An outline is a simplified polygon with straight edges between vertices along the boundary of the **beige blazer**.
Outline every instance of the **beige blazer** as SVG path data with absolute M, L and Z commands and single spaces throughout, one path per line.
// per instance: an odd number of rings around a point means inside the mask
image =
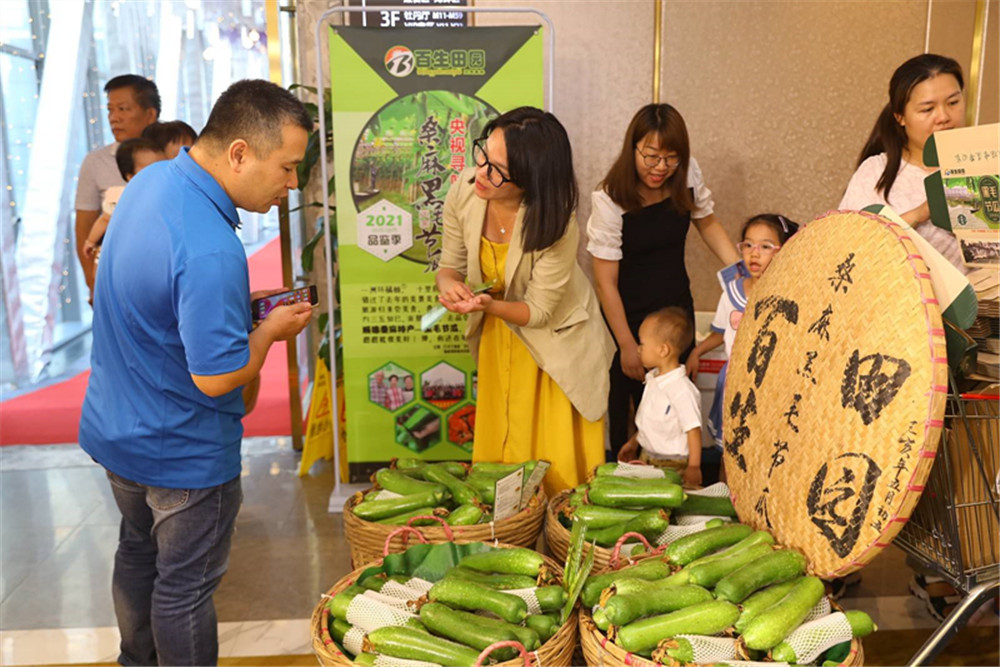
M 609 370 L 615 350 L 613 340 L 602 317 L 599 302 L 592 286 L 577 263 L 577 248 L 580 231 L 574 215 L 563 237 L 552 246 L 543 250 L 526 253 L 522 251 L 522 223 L 526 208 L 522 204 L 515 221 L 505 266 L 505 300 L 526 302 L 530 311 L 529 323 L 522 327 L 506 323 L 524 343 L 539 367 L 552 377 L 585 419 L 595 422 L 606 413 L 609 388 Z M 477 196 L 470 182 L 475 170 L 466 170 L 449 190 L 444 208 L 443 250 L 439 267 L 459 272 L 473 285 L 483 283 L 479 255 L 487 202 Z M 478 348 L 482 331 L 483 313 L 471 313 L 464 333 L 473 357 L 478 361 Z

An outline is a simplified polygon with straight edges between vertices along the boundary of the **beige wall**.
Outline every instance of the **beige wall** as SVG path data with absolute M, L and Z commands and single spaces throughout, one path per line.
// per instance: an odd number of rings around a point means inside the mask
M 925 32 L 926 2 L 736 2 L 667 2 L 663 75 L 663 99 L 675 105 L 686 118 L 692 144 L 717 203 L 716 213 L 735 240 L 743 219 L 760 212 L 778 212 L 804 223 L 836 206 L 854 168 L 857 155 L 887 97 L 888 80 L 899 63 L 922 51 Z M 720 291 L 713 274 L 720 265 L 699 238 L 689 239 L 687 260 L 697 309 L 713 310 Z
M 677 106 L 687 121 L 693 150 L 715 195 L 717 214 L 734 240 L 742 220 L 753 213 L 776 211 L 805 222 L 836 206 L 854 168 L 856 157 L 887 95 L 889 76 L 902 61 L 923 51 L 929 4 L 924 0 L 870 0 L 866 2 L 822 0 L 763 1 L 722 0 L 666 0 L 661 99 Z M 579 217 L 584 223 L 590 211 L 589 197 L 618 151 L 624 130 L 634 111 L 651 100 L 655 0 L 475 0 L 475 6 L 531 6 L 546 13 L 554 23 L 556 39 L 554 109 L 572 138 L 581 193 Z M 975 0 L 933 0 L 931 48 L 946 25 L 968 25 L 967 34 L 949 29 L 947 51 L 968 69 L 972 25 L 959 16 L 972 18 Z M 713 310 L 720 292 L 714 274 L 720 266 L 693 229 L 689 238 L 687 263 L 698 309 Z M 312 80 L 313 60 L 312 36 L 315 20 L 330 3 L 323 0 L 300 0 L 299 14 L 304 80 Z M 987 72 L 996 79 L 998 0 L 990 0 L 993 30 L 987 42 Z M 536 23 L 532 15 L 480 15 L 478 25 Z M 992 109 L 984 98 L 982 122 L 996 113 L 994 80 Z
M 977 6 L 976 0 L 934 0 L 930 5 L 930 29 L 928 35 L 928 51 L 955 58 L 962 66 L 968 85 L 972 67 L 972 48 Z M 979 124 L 998 123 L 1000 99 L 1000 32 L 1000 0 L 987 0 L 988 10 L 988 20 L 985 30 L 985 51 L 979 95 L 980 99 Z
M 652 100 L 653 48 L 655 36 L 654 3 L 650 0 L 538 0 L 531 2 L 496 0 L 475 0 L 476 7 L 529 5 L 546 14 L 553 24 L 556 39 L 554 112 L 567 129 L 573 145 L 574 163 L 581 193 L 577 219 L 585 227 L 590 210 L 590 195 L 604 175 L 620 149 L 626 125 L 636 110 Z M 476 17 L 477 25 L 500 25 L 539 22 L 533 15 L 482 15 Z M 590 273 L 590 257 L 585 250 L 586 235 L 582 233 L 579 254 L 581 265 Z
M 625 127 L 608 126 L 607 118 L 625 118 L 626 123 L 636 109 L 650 101 L 652 87 L 654 27 L 654 4 L 648 0 L 592 1 L 570 0 L 537 0 L 533 2 L 494 0 L 476 0 L 475 7 L 529 5 L 546 14 L 553 23 L 556 41 L 554 106 L 552 110 L 566 127 L 573 143 L 575 168 L 581 187 L 581 218 L 584 222 L 589 211 L 589 193 L 603 176 L 620 147 Z M 533 15 L 483 15 L 476 16 L 477 25 L 497 25 L 538 22 Z

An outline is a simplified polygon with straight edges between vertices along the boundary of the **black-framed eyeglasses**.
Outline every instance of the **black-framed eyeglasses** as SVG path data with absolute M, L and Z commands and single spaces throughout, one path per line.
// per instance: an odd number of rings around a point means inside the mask
M 476 139 L 473 143 L 473 157 L 475 164 L 479 167 L 487 167 L 487 180 L 495 187 L 499 188 L 505 183 L 513 183 L 513 181 L 502 173 L 499 168 L 490 162 L 484 146 L 486 139 Z
M 678 166 L 681 160 L 680 156 L 675 154 L 667 156 L 661 156 L 643 153 L 641 149 L 637 145 L 635 150 L 639 153 L 643 160 L 643 164 L 647 167 L 654 168 L 659 165 L 662 160 L 666 166 L 671 168 Z

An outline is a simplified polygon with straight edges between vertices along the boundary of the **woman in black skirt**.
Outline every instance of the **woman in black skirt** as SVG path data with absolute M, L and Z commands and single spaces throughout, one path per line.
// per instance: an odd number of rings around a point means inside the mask
M 684 261 L 686 236 L 691 222 L 717 257 L 727 266 L 740 260 L 736 248 L 713 213 L 714 204 L 696 161 L 691 157 L 686 126 L 680 114 L 669 104 L 650 104 L 637 111 L 626 132 L 622 151 L 597 190 L 592 195 L 592 210 L 588 225 L 588 251 L 592 255 L 597 289 L 604 315 L 619 347 L 612 366 L 609 402 L 610 457 L 613 461 L 628 438 L 630 401 L 637 406 L 642 394 L 645 372 L 640 361 L 637 342 L 639 325 L 647 314 L 668 306 L 678 306 L 694 316 L 693 301 Z

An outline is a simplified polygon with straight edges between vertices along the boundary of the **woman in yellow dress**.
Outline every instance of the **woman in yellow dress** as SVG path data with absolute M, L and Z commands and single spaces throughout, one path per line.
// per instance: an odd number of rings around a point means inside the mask
M 490 123 L 474 145 L 475 168 L 466 171 L 450 190 L 445 203 L 443 251 L 436 279 L 441 303 L 451 311 L 469 315 L 465 336 L 478 366 L 478 394 L 473 459 L 509 462 L 543 459 L 552 463 L 544 485 L 549 495 L 581 483 L 593 467 L 604 461 L 604 415 L 607 409 L 608 371 L 615 349 L 592 286 L 576 262 L 579 232 L 574 213 L 578 195 L 568 135 L 554 115 L 528 106 L 507 112 Z M 494 283 L 487 293 L 474 293 L 469 284 Z

